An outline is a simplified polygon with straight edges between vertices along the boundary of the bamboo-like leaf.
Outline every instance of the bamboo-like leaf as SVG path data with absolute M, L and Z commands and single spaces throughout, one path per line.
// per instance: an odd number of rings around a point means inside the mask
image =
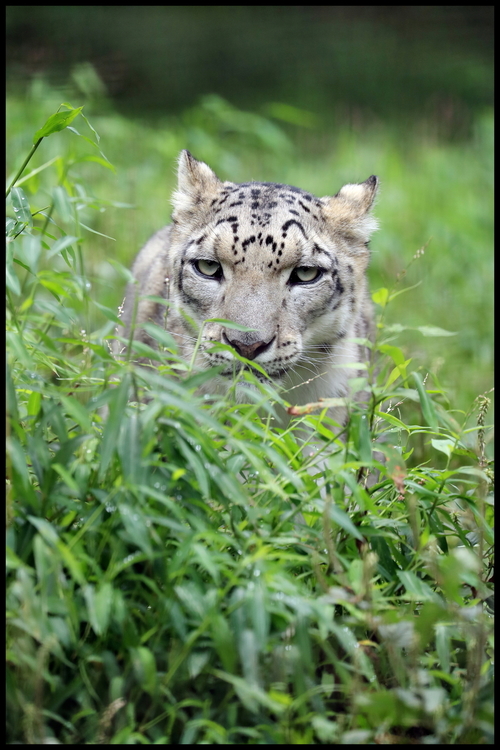
M 413 372 L 412 374 L 419 396 L 424 418 L 427 424 L 434 429 L 437 429 L 438 425 L 438 421 L 433 402 L 429 397 L 426 391 L 419 373 Z
M 22 188 L 16 187 L 11 190 L 11 199 L 16 221 L 26 225 L 31 228 L 33 224 L 30 206 L 29 202 Z
M 130 384 L 130 377 L 127 372 L 122 380 L 116 388 L 109 402 L 109 414 L 102 437 L 101 452 L 100 475 L 104 476 L 113 455 L 117 447 L 118 436 L 120 429 L 126 404 L 128 399 Z
M 49 117 L 43 126 L 34 134 L 33 142 L 35 145 L 40 138 L 47 137 L 55 132 L 59 132 L 67 127 L 78 116 L 84 107 L 80 107 L 56 113 Z
M 75 243 L 79 242 L 78 238 L 73 236 L 65 235 L 57 240 L 46 255 L 47 259 L 49 259 L 56 255 L 61 253 L 61 251 L 71 246 Z

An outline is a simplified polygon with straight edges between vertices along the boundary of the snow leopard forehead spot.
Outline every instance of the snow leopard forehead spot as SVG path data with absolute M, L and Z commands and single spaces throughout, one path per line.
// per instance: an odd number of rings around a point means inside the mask
M 310 193 L 296 187 L 273 183 L 256 182 L 222 187 L 219 196 L 211 201 L 214 217 L 229 209 L 233 209 L 242 206 L 246 212 L 251 211 L 251 219 L 255 225 L 264 226 L 268 225 L 276 211 L 285 216 L 287 212 L 294 217 L 307 216 L 316 221 L 320 219 L 321 201 Z
M 254 259 L 261 248 L 269 253 L 265 268 L 278 270 L 282 261 L 282 256 L 287 249 L 296 247 L 299 240 L 309 243 L 313 254 L 326 253 L 331 258 L 331 254 L 316 241 L 317 237 L 311 238 L 311 226 L 316 230 L 320 229 L 324 222 L 321 212 L 322 202 L 313 195 L 299 188 L 275 183 L 254 182 L 238 184 L 224 184 L 220 189 L 218 196 L 211 201 L 210 207 L 213 228 L 232 229 L 232 241 L 225 232 L 226 241 L 231 243 L 230 252 L 234 265 L 245 264 L 249 258 L 248 251 Z M 201 245 L 202 239 L 198 238 L 196 243 Z M 217 240 L 214 246 L 220 244 Z

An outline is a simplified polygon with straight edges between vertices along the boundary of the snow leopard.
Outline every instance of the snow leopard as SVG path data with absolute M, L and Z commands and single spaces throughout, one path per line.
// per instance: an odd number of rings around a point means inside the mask
M 195 356 L 195 365 L 202 370 L 220 365 L 220 373 L 203 387 L 213 394 L 227 391 L 237 370 L 257 363 L 293 405 L 348 396 L 349 382 L 368 355 L 361 341 L 373 336 L 373 317 L 366 272 L 370 257 L 369 238 L 378 225 L 371 213 L 379 182 L 375 175 L 360 183 L 345 184 L 334 196 L 319 198 L 297 187 L 269 182 L 222 182 L 212 169 L 183 149 L 178 160 L 178 183 L 172 199 L 172 222 L 153 235 L 139 253 L 131 269 L 136 282 L 129 285 L 122 312 L 122 326 L 118 333 L 127 338 L 131 335 L 155 349 L 155 340 L 142 326 L 149 321 L 165 328 L 177 342 L 179 354 L 188 361 L 192 359 L 200 330 L 202 339 Z M 345 409 L 332 410 L 339 423 L 346 419 Z M 124 344 L 115 340 L 115 353 L 123 352 Z M 168 306 L 155 300 L 151 296 L 168 300 Z M 244 388 L 237 391 L 244 399 Z

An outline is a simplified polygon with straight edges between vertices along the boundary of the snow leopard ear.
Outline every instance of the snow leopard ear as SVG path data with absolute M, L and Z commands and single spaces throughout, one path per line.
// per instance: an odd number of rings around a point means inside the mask
M 364 182 L 357 184 L 345 184 L 335 196 L 321 199 L 324 204 L 323 211 L 328 222 L 338 231 L 353 239 L 366 243 L 372 234 L 378 227 L 377 220 L 368 214 L 375 200 L 379 182 L 377 177 L 373 175 Z
M 173 212 L 173 220 L 179 220 L 183 214 L 185 220 L 186 216 L 192 215 L 193 211 L 198 210 L 216 195 L 222 184 L 218 177 L 208 165 L 194 158 L 188 150 L 182 150 L 179 156 L 178 163 L 178 182 L 177 189 L 172 196 Z

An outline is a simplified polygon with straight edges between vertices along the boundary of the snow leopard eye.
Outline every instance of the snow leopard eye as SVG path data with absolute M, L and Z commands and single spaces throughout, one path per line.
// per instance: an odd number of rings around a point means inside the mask
M 223 273 L 221 264 L 215 261 L 203 259 L 198 259 L 200 260 L 193 261 L 193 265 L 196 271 L 202 276 L 214 279 L 219 279 L 223 277 Z
M 289 279 L 290 283 L 299 284 L 309 283 L 318 280 L 323 274 L 324 270 L 318 267 L 313 267 L 301 266 L 295 268 L 292 273 Z

